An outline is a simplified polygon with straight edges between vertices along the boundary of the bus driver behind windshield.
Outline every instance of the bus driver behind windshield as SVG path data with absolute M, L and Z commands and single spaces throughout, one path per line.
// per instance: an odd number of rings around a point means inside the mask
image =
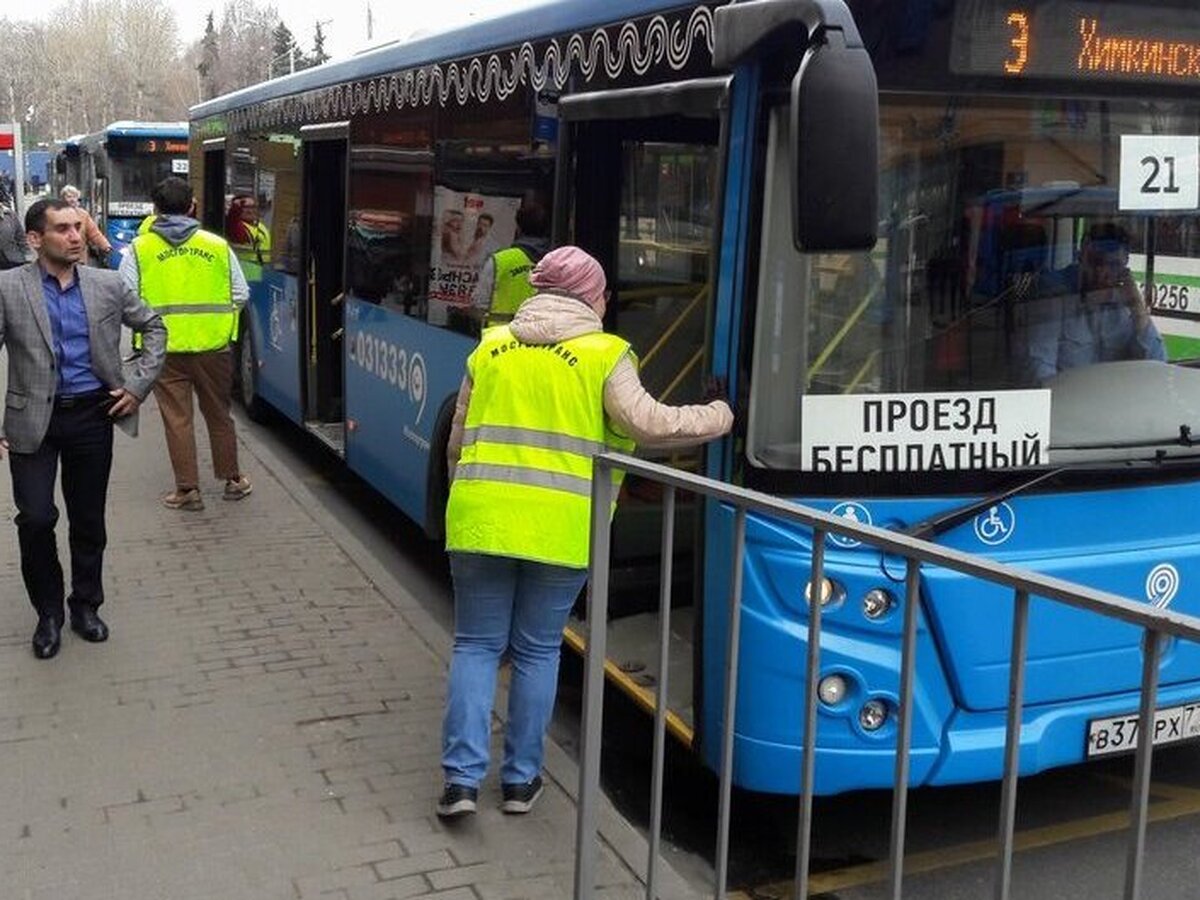
M 1166 360 L 1164 344 L 1128 266 L 1130 239 L 1128 231 L 1119 224 L 1109 222 L 1092 224 L 1082 242 L 1079 262 L 1042 278 L 1042 297 L 1031 302 L 1027 355 L 1033 381 L 1040 383 L 1067 369 L 1105 362 L 1130 359 Z

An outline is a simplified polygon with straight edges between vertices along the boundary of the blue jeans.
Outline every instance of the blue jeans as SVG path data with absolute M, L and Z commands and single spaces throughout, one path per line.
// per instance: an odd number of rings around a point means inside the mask
M 455 635 L 443 729 L 442 765 L 447 783 L 478 787 L 488 769 L 490 726 L 499 662 L 507 650 L 512 668 L 501 780 L 504 785 L 529 782 L 542 771 L 544 737 L 555 702 L 562 632 L 575 600 L 588 575 L 585 570 L 475 553 L 451 552 L 450 558 L 455 594 Z

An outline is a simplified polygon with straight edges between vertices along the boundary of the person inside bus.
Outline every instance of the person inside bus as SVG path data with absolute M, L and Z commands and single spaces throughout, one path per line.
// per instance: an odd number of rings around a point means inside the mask
M 1027 359 L 1032 379 L 1039 384 L 1068 369 L 1104 362 L 1135 359 L 1166 360 L 1165 346 L 1128 266 L 1130 241 L 1128 230 L 1116 223 L 1107 222 L 1091 225 L 1081 245 L 1079 261 L 1045 278 L 1038 298 L 1031 303 L 1028 330 Z
M 522 302 L 535 293 L 530 283 L 530 274 L 534 266 L 549 251 L 548 218 L 545 205 L 535 197 L 527 197 L 516 213 L 516 233 L 512 245 L 492 253 L 483 261 L 472 295 L 472 315 L 488 327 L 509 322 Z
M 455 633 L 443 727 L 442 762 L 445 785 L 435 812 L 446 819 L 472 813 L 489 764 L 490 724 L 499 663 L 506 653 L 512 665 L 501 777 L 502 812 L 527 813 L 540 795 L 545 733 L 554 707 L 562 630 L 588 573 L 592 456 L 614 447 L 630 454 L 639 443 L 670 448 L 694 445 L 725 435 L 734 423 L 730 407 L 722 398 L 698 405 L 671 406 L 657 402 L 642 386 L 629 342 L 602 330 L 608 292 L 601 264 L 580 248 L 566 245 L 544 255 L 529 277 L 536 293 L 522 304 L 510 324 L 488 329 L 470 358 L 457 399 L 447 451 L 450 493 L 446 514 L 446 537 L 455 594 Z
M 244 273 L 249 280 L 261 280 L 262 268 L 270 265 L 271 253 L 271 238 L 269 229 L 260 221 L 258 203 L 252 195 L 243 193 L 233 196 L 226 218 L 226 238 L 233 247 L 244 269 Z
M 68 183 L 60 190 L 60 198 L 71 206 L 81 216 L 85 245 L 90 251 L 102 259 L 106 259 L 112 250 L 111 244 L 89 213 L 80 203 L 81 194 L 78 188 Z

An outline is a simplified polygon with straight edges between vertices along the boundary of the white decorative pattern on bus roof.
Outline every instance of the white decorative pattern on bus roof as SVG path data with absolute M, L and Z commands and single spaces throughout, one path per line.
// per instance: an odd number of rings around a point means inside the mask
M 566 39 L 552 38 L 543 45 L 540 62 L 533 43 L 527 42 L 516 48 L 462 60 L 424 66 L 353 82 L 334 85 L 232 111 L 204 123 L 200 128 L 202 138 L 241 130 L 337 119 L 387 109 L 437 104 L 503 101 L 526 83 L 536 92 L 548 88 L 563 90 L 573 69 L 589 81 L 599 73 L 613 79 L 631 75 L 644 76 L 652 67 L 665 63 L 674 72 L 686 67 L 702 47 L 710 60 L 713 49 L 712 9 L 700 5 L 672 22 L 662 15 L 595 29 L 590 36 L 576 32 Z

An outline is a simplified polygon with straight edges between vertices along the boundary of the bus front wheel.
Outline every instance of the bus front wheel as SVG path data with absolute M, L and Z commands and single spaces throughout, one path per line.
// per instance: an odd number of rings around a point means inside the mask
M 257 390 L 257 378 L 258 362 L 250 327 L 248 323 L 242 327 L 239 340 L 235 347 L 236 359 L 236 391 L 248 416 L 252 421 L 259 422 L 263 421 L 266 415 L 265 405 Z

